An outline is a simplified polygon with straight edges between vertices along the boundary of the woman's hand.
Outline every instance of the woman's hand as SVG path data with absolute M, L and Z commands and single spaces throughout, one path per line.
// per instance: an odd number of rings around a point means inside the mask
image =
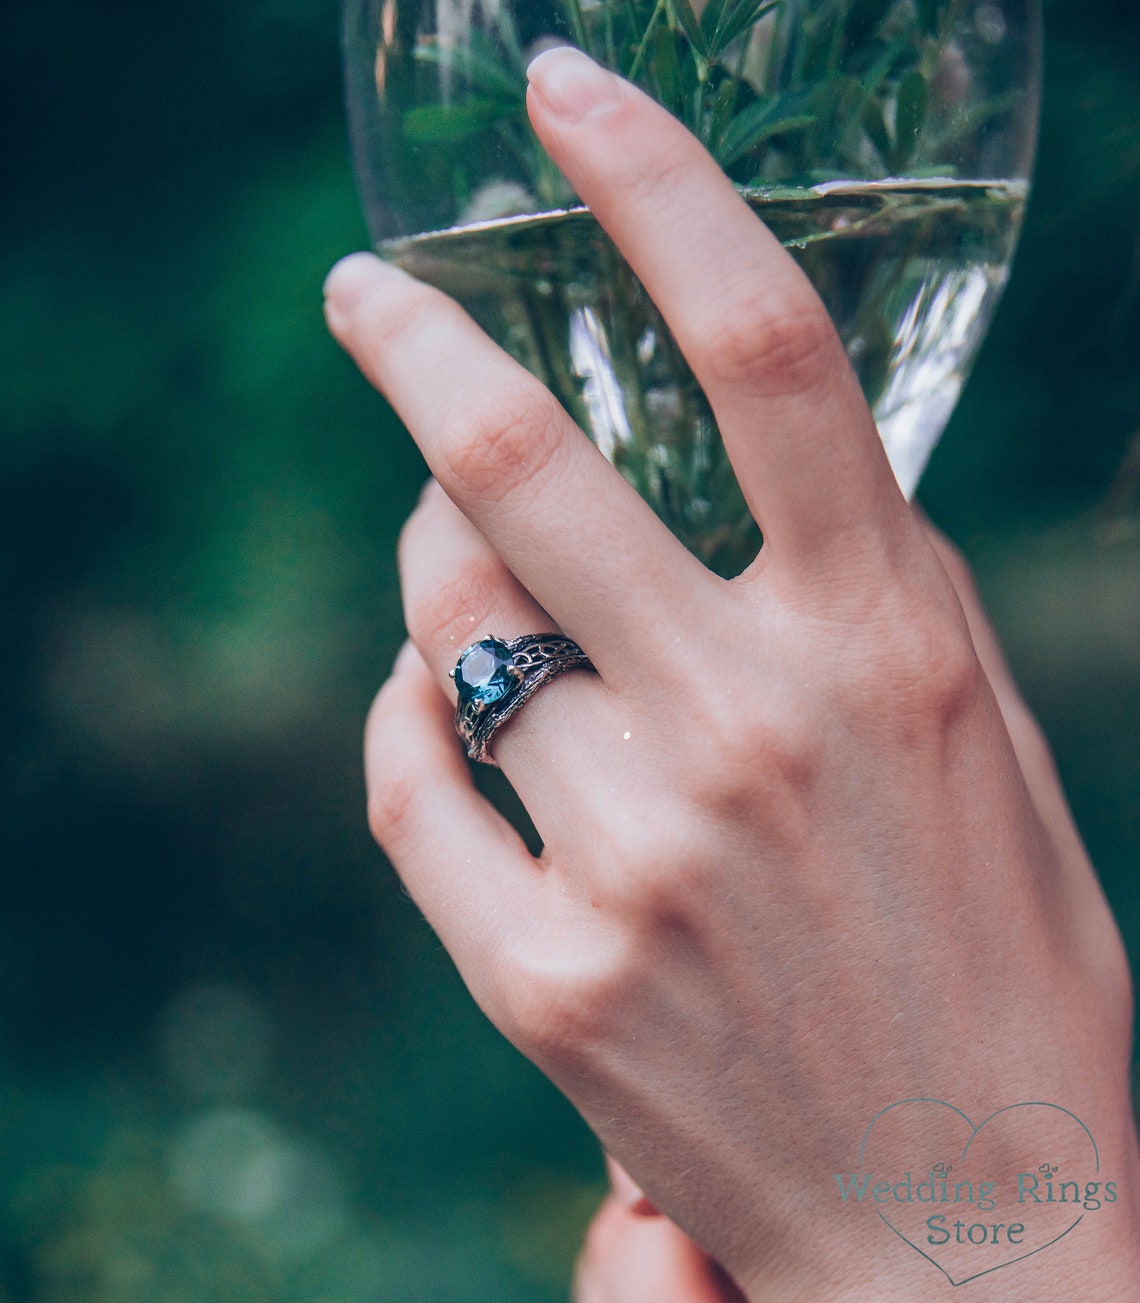
M 575 1277 L 574 1303 L 748 1303 L 725 1273 L 667 1218 L 639 1216 L 612 1197 L 606 1199 L 591 1223 Z
M 401 570 L 411 643 L 379 697 L 368 728 L 368 776 L 372 827 L 489 1017 L 560 1085 L 655 1205 L 707 1249 L 755 1300 L 929 1298 L 944 1283 L 928 1258 L 837 1197 L 833 1174 L 850 1171 L 870 1120 L 896 1101 L 933 1096 L 979 1119 L 1013 1102 L 1054 1100 L 1087 1122 L 1121 1197 L 1052 1249 L 973 1282 L 974 1303 L 1013 1297 L 1124 1299 L 1136 1277 L 1136 1141 L 1129 1108 L 1130 984 L 1120 939 L 1069 822 L 1041 804 L 1017 760 L 1027 744 L 1003 718 L 945 564 L 899 492 L 842 347 L 808 282 L 692 138 L 639 92 L 563 50 L 533 65 L 530 114 L 543 143 L 625 254 L 668 321 L 709 399 L 766 546 L 754 565 L 733 583 L 714 578 L 686 553 L 545 392 L 443 296 L 365 255 L 344 262 L 328 282 L 329 324 L 406 421 L 442 488 L 428 492 L 402 538 Z M 495 739 L 494 751 L 544 840 L 538 860 L 475 790 L 453 728 L 448 674 L 460 649 L 488 631 L 506 637 L 558 627 L 582 644 L 599 674 L 569 673 L 538 694 Z M 894 1115 L 892 1161 L 932 1163 L 951 1141 L 906 1111 Z M 1014 1172 L 1040 1163 L 1038 1142 L 1007 1134 L 997 1156 Z
M 746 1303 L 745 1297 L 724 1270 L 670 1220 L 660 1215 L 620 1165 L 607 1156 L 611 1190 L 592 1219 L 577 1266 L 573 1303 Z
M 657 1211 L 621 1166 L 608 1156 L 606 1162 L 611 1188 L 590 1224 L 577 1268 L 575 1303 L 737 1303 L 743 1296 L 721 1267 L 675 1225 Z M 979 662 L 1000 709 L 1034 805 L 1072 871 L 1081 871 L 1086 863 L 1086 855 L 1064 797 L 1048 746 L 1015 684 L 964 558 L 948 539 L 923 519 L 927 536 L 947 572 L 966 617 Z

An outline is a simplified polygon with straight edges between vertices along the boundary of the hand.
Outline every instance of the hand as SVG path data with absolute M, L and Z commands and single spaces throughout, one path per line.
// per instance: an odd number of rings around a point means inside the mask
M 329 325 L 403 417 L 443 489 L 428 492 L 401 540 L 401 571 L 411 643 L 374 707 L 366 746 L 372 827 L 487 1014 L 561 1086 L 650 1199 L 730 1271 L 750 1300 L 929 1298 L 931 1265 L 879 1239 L 880 1225 L 842 1215 L 831 1182 L 876 1112 L 913 1095 L 945 1097 L 976 1117 L 1020 1099 L 1057 1099 L 1088 1122 L 1119 1185 L 1120 1203 L 1061 1246 L 972 1285 L 972 1299 L 1123 1298 L 1135 1277 L 1137 1153 L 1127 1088 L 1132 995 L 1120 938 L 1068 822 L 1035 801 L 944 563 L 898 491 L 869 413 L 824 310 L 799 271 L 692 138 L 640 93 L 567 51 L 533 65 L 530 114 L 543 143 L 622 250 L 668 321 L 709 399 L 766 546 L 752 568 L 731 584 L 711 576 L 675 541 L 537 383 L 497 350 L 447 298 L 365 255 L 345 261 L 329 279 Z M 488 629 L 504 637 L 558 627 L 580 642 L 598 668 L 545 687 L 494 740 L 495 754 L 531 814 L 545 847 L 537 861 L 476 791 L 452 727 L 447 675 L 459 650 Z
M 723 1271 L 668 1219 L 660 1216 L 646 1217 L 636 1214 L 611 1197 L 604 1202 L 592 1222 L 575 1277 L 574 1303 L 746 1303 L 744 1297 Z
M 745 1303 L 745 1297 L 724 1271 L 673 1223 L 659 1214 L 624 1170 L 607 1155 L 607 1163 L 612 1189 L 590 1224 L 575 1275 L 574 1303 Z
M 660 1214 L 620 1165 L 606 1155 L 611 1190 L 591 1222 L 578 1264 L 574 1303 L 712 1303 L 736 1303 L 744 1297 L 723 1269 L 673 1223 Z M 964 558 L 939 531 L 923 519 L 922 524 L 953 585 L 964 612 L 980 665 L 994 693 L 1034 805 L 1072 869 L 1079 872 L 1086 866 L 1086 855 L 1065 800 L 1048 746 L 1013 680 Z

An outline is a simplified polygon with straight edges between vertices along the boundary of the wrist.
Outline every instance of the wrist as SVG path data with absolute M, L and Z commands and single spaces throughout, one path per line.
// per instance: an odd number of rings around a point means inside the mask
M 844 1208 L 855 1216 L 804 1216 L 794 1231 L 787 1227 L 769 1240 L 774 1249 L 758 1270 L 738 1277 L 748 1303 L 907 1303 L 956 1299 L 958 1286 L 970 1284 L 970 1303 L 1070 1303 L 1075 1297 L 1103 1303 L 1140 1303 L 1140 1156 L 1129 1118 L 1127 1139 L 1098 1149 L 1097 1179 L 1066 1183 L 1041 1177 L 1035 1193 L 1031 1187 L 1033 1172 L 1023 1174 L 1020 1191 L 1015 1177 L 1004 1198 L 995 1190 L 992 1207 L 977 1208 L 977 1186 L 973 1205 L 931 1204 L 907 1220 L 885 1200 L 880 1207 Z M 928 1173 L 922 1193 L 932 1192 Z M 919 1189 L 912 1173 L 911 1194 Z
M 1140 1303 L 1140 1253 L 1135 1245 L 1140 1233 L 1140 1219 L 1134 1209 L 1126 1224 L 1123 1220 L 1102 1242 L 1088 1236 L 1082 1245 L 1073 1244 L 1067 1250 L 1057 1243 L 1027 1259 L 996 1270 L 990 1276 L 970 1281 L 970 1303 L 1021 1303 L 1030 1298 L 1036 1303 L 1072 1303 L 1073 1299 L 1093 1300 L 1097 1303 Z M 792 1273 L 766 1274 L 740 1288 L 748 1303 L 913 1303 L 917 1298 L 932 1303 L 944 1298 L 950 1303 L 963 1281 L 953 1282 L 927 1261 L 897 1262 L 888 1269 L 883 1252 L 863 1259 L 853 1257 L 823 1278 Z

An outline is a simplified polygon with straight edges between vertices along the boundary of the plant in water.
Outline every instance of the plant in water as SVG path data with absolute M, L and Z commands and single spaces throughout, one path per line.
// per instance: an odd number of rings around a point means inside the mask
M 988 79 L 970 67 L 962 37 L 973 30 L 962 15 L 979 7 L 961 0 L 708 0 L 564 0 L 547 8 L 552 30 L 524 43 L 509 5 L 487 4 L 482 25 L 470 23 L 470 2 L 455 10 L 455 21 L 417 39 L 414 58 L 439 70 L 437 99 L 409 107 L 402 124 L 407 141 L 431 146 L 463 145 L 492 127 L 532 183 L 538 200 L 565 203 L 566 193 L 529 129 L 525 113 L 525 66 L 541 43 L 568 39 L 651 94 L 696 134 L 735 181 L 747 188 L 799 185 L 849 177 L 927 176 L 956 177 L 970 173 L 971 154 L 988 122 L 1012 111 L 1028 92 L 1020 86 L 989 94 Z
M 541 48 L 571 42 L 646 90 L 700 138 L 760 217 L 798 258 L 831 313 L 871 406 L 903 489 L 910 493 L 952 409 L 1006 278 L 1024 202 L 1033 137 L 1035 92 L 1034 0 L 420 0 L 346 0 L 346 48 L 359 173 L 374 237 L 382 253 L 457 297 L 498 341 L 549 386 L 605 453 L 680 537 L 712 567 L 727 573 L 747 563 L 759 542 L 704 397 L 661 318 L 624 261 L 548 159 L 530 128 L 525 109 L 525 66 Z

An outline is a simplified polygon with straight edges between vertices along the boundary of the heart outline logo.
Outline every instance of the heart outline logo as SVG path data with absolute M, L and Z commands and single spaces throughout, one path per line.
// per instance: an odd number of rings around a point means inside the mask
M 1099 1175 L 1100 1169 L 1099 1149 L 1090 1130 L 1080 1117 L 1062 1106 L 1043 1101 L 1025 1101 L 1004 1106 L 988 1115 L 976 1124 L 961 1110 L 944 1100 L 928 1097 L 917 1097 L 894 1102 L 883 1109 L 871 1119 L 863 1138 L 858 1157 L 858 1166 L 863 1167 L 866 1148 L 876 1123 L 891 1110 L 911 1104 L 934 1104 L 950 1110 L 963 1120 L 972 1130 L 959 1158 L 959 1163 L 964 1162 L 977 1136 L 993 1119 L 1014 1110 L 1034 1107 L 1051 1109 L 1075 1121 L 1085 1134 L 1091 1146 L 1094 1160 L 1093 1173 Z M 992 1266 L 956 1281 L 942 1264 L 915 1244 L 882 1213 L 876 1215 L 901 1240 L 940 1271 L 953 1287 L 958 1287 L 1033 1257 L 1054 1245 L 1071 1233 L 1084 1219 L 1083 1212 L 1062 1232 L 1046 1243 L 1006 1262 Z

